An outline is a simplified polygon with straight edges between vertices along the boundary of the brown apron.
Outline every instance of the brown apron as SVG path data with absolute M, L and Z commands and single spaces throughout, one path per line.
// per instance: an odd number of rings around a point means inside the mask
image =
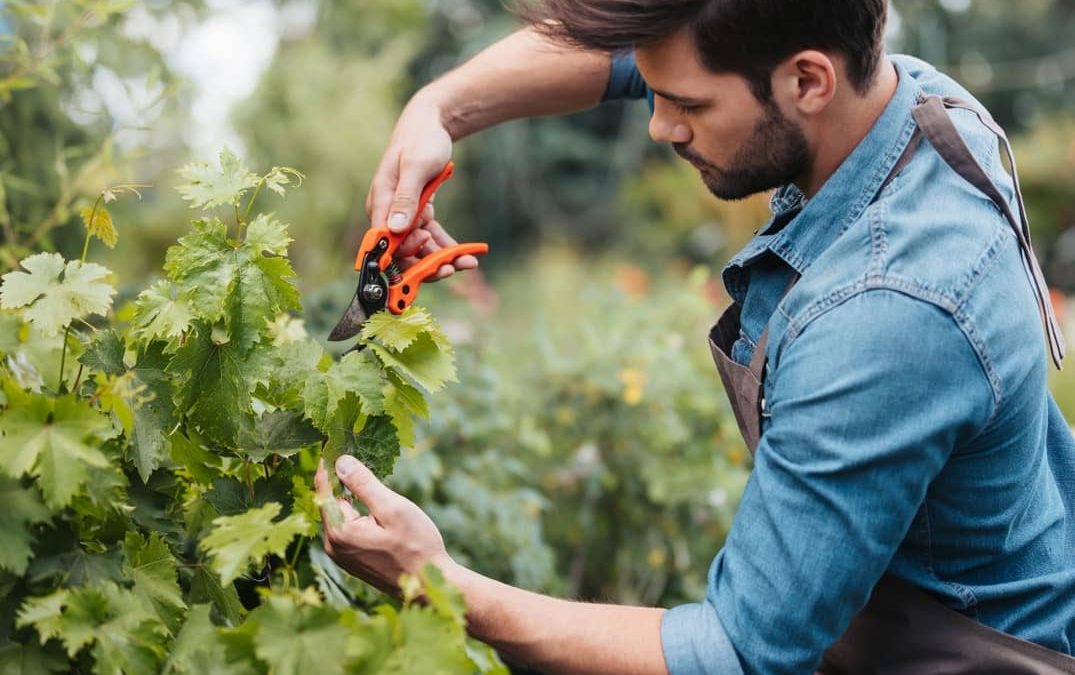
M 867 604 L 838 641 L 825 652 L 818 673 L 828 675 L 846 674 L 907 675 L 1058 675 L 1075 673 L 1075 658 L 987 627 L 948 607 L 908 582 L 886 574 L 879 580 Z M 1065 348 L 1048 295 L 1048 291 L 1030 243 L 1030 234 L 1013 157 L 1006 137 L 997 124 L 963 101 L 929 96 L 921 98 L 912 111 L 918 128 L 885 183 L 908 164 L 923 135 L 951 168 L 994 201 L 1015 231 L 1034 291 L 1053 360 L 1059 367 Z M 761 417 L 767 406 L 763 389 L 768 327 L 762 332 L 748 366 L 739 365 L 729 355 L 740 333 L 740 307 L 733 303 L 710 332 L 710 348 L 743 437 L 753 455 L 761 437 Z M 1000 139 L 1011 165 L 1020 218 L 1016 217 L 997 188 L 971 154 L 948 115 L 946 108 L 961 108 L 974 112 Z

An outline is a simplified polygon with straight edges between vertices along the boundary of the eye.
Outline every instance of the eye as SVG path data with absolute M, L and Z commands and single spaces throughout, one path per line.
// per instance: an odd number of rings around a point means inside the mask
M 689 105 L 674 101 L 669 101 L 676 111 L 684 115 L 690 115 L 701 110 L 702 106 L 696 105 Z

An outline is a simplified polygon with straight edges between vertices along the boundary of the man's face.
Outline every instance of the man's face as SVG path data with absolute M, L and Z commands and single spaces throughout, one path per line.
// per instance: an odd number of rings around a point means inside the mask
M 757 100 L 743 76 L 710 72 L 699 61 L 693 43 L 685 29 L 658 43 L 639 48 L 636 53 L 639 70 L 656 95 L 650 133 L 655 141 L 671 143 L 678 154 L 696 167 L 709 190 L 717 197 L 730 200 L 739 199 L 793 182 L 805 174 L 809 160 L 809 147 L 802 129 L 783 115 L 774 101 L 762 102 Z

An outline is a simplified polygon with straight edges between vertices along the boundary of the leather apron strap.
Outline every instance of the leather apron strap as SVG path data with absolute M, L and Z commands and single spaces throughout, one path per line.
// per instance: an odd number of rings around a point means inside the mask
M 929 96 L 913 109 L 914 118 L 920 130 L 937 152 L 954 171 L 991 199 L 1005 216 L 1017 238 L 1022 256 L 1034 290 L 1052 358 L 1057 368 L 1061 368 L 1065 352 L 1065 342 L 1054 312 L 1045 280 L 1031 245 L 1029 223 L 1020 187 L 1014 156 L 1005 133 L 993 120 L 971 105 L 957 99 Z M 983 124 L 999 138 L 1009 160 L 1019 212 L 1018 220 L 1003 195 L 971 153 L 945 108 L 957 108 L 973 112 Z

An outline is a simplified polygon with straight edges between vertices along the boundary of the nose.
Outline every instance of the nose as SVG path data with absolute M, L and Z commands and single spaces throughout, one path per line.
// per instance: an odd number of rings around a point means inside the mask
M 655 103 L 654 111 L 649 124 L 649 134 L 654 141 L 662 143 L 675 143 L 688 144 L 692 139 L 692 133 L 689 126 L 676 116 L 667 111 L 668 104 L 662 102 L 658 99 Z

